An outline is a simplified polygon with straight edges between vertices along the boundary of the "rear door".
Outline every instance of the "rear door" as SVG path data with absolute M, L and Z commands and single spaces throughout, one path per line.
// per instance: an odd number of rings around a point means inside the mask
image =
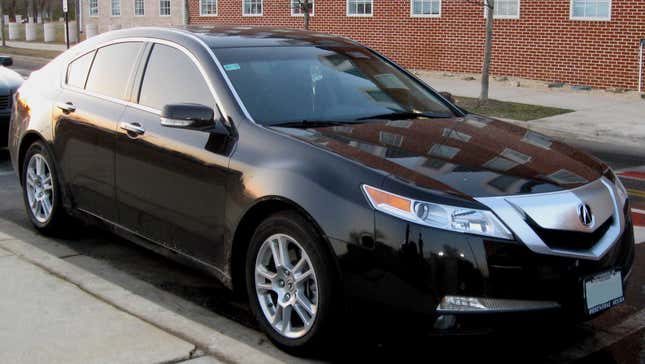
M 115 154 L 117 124 L 125 109 L 125 100 L 129 100 L 135 67 L 142 54 L 144 42 L 127 42 L 108 45 L 88 53 L 70 62 L 62 92 L 58 97 L 54 114 L 54 146 L 56 155 L 59 156 L 61 171 L 70 189 L 75 207 L 112 221 L 117 221 L 117 213 L 114 182 L 115 168 L 114 158 Z
M 160 111 L 164 105 L 180 103 L 198 103 L 213 108 L 217 119 L 219 111 L 204 75 L 193 58 L 185 51 L 171 45 L 157 43 L 152 46 L 141 80 L 139 93 L 133 98 L 139 105 L 127 107 L 121 123 L 139 128 L 139 134 L 120 129 L 117 140 L 116 169 L 117 195 L 121 225 L 169 248 L 201 259 L 216 266 L 222 265 L 222 244 L 224 233 L 224 210 L 225 187 L 228 174 L 228 159 L 230 140 L 228 136 L 215 133 L 164 127 L 160 122 Z

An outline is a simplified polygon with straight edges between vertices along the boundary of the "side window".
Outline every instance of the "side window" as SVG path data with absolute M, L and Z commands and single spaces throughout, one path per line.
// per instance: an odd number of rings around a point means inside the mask
M 142 47 L 143 43 L 139 42 L 127 42 L 106 46 L 98 49 L 86 85 L 86 90 L 98 93 L 103 95 L 121 99 L 125 99 L 128 83 L 134 71 L 139 53 Z
M 92 63 L 94 56 L 95 52 L 93 51 L 82 56 L 71 62 L 68 66 L 66 80 L 67 85 L 83 89 L 85 87 L 85 83 L 87 79 L 88 72 Z
M 139 104 L 160 110 L 167 104 L 186 103 L 196 103 L 211 107 L 215 106 L 211 93 L 202 75 L 192 60 L 182 52 L 176 48 L 160 44 L 155 44 L 150 55 L 142 82 L 139 99 Z

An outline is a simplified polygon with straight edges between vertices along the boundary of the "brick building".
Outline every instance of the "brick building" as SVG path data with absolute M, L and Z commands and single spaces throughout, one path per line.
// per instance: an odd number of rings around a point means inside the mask
M 639 72 L 639 47 L 641 39 L 645 39 L 645 0 L 496 0 L 494 30 L 493 74 L 604 87 L 638 88 Z M 346 36 L 373 47 L 408 68 L 464 72 L 480 72 L 485 32 L 484 7 L 461 0 L 313 0 L 313 12 L 310 29 Z M 298 0 L 188 0 L 189 24 L 220 24 L 259 25 L 296 28 L 303 27 L 303 18 L 288 2 Z

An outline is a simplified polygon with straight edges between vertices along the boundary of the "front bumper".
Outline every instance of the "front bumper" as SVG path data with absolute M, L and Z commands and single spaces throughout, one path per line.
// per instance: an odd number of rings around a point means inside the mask
M 362 302 L 367 301 L 380 307 L 433 316 L 449 314 L 483 314 L 561 310 L 584 317 L 583 279 L 593 274 L 611 270 L 621 270 L 625 284 L 632 266 L 634 257 L 634 240 L 632 222 L 629 214 L 625 214 L 625 228 L 615 244 L 608 249 L 600 259 L 586 259 L 536 253 L 520 242 L 500 240 L 449 232 L 407 222 L 379 212 L 375 212 L 375 239 L 368 244 L 348 244 L 336 242 L 345 246 L 336 249 L 339 257 L 347 294 Z M 445 299 L 452 296 L 467 299 L 476 298 L 483 302 L 484 309 L 469 309 L 453 305 L 458 301 Z

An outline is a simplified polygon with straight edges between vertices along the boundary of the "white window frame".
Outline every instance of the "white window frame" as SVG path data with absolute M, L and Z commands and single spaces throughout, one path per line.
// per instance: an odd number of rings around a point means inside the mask
M 261 0 L 259 1 L 261 6 L 261 12 L 257 14 L 250 13 L 246 13 L 245 10 L 245 3 L 247 0 L 243 0 L 242 1 L 242 16 L 247 17 L 254 17 L 263 16 L 264 7 L 263 0 Z M 255 0 L 249 0 L 247 1 L 257 1 Z
M 570 14 L 569 19 L 575 21 L 611 21 L 612 11 L 612 0 L 608 0 L 608 7 L 609 5 L 608 13 L 607 17 L 594 17 L 578 16 L 574 16 L 574 1 L 576 0 L 570 0 Z
M 352 0 L 346 0 L 346 16 L 349 17 L 372 17 L 374 14 L 374 0 L 363 0 L 366 2 L 370 2 L 371 4 L 371 13 L 367 14 L 350 14 L 349 10 L 350 8 L 350 1 Z
M 133 15 L 136 17 L 140 17 L 145 16 L 145 0 L 134 0 L 133 4 L 134 6 L 134 10 Z M 142 6 L 143 14 L 137 14 L 137 1 L 141 1 Z
M 209 0 L 215 2 L 215 13 L 211 14 L 203 13 L 202 10 L 203 9 L 202 4 L 203 0 L 199 0 L 199 10 L 200 14 L 198 14 L 202 17 L 211 17 L 218 16 L 218 12 L 219 0 Z
M 299 4 L 299 1 L 297 0 L 291 0 L 291 16 L 302 17 L 304 17 L 304 13 L 298 13 L 294 12 L 294 6 L 295 4 Z M 315 0 L 309 0 L 311 5 L 311 11 L 309 14 L 309 16 L 314 16 L 315 10 Z
M 110 0 L 110 16 L 113 17 L 120 17 L 121 15 L 121 0 Z M 118 3 L 118 14 L 115 15 L 115 11 L 114 13 L 115 8 L 113 4 Z
M 521 0 L 517 0 L 518 8 L 518 10 L 517 15 L 498 15 L 492 14 L 494 15 L 494 19 L 520 19 L 521 11 Z M 486 18 L 489 10 L 489 6 L 484 5 L 484 17 Z
M 159 16 L 162 17 L 170 17 L 172 14 L 172 1 L 170 0 L 159 0 Z M 168 14 L 162 14 L 162 5 L 161 7 L 162 2 L 166 2 L 167 1 L 168 3 Z
M 414 4 L 415 0 L 414 0 L 410 0 L 410 17 L 421 18 L 437 18 L 441 17 L 442 9 L 442 0 L 433 0 L 439 2 L 439 13 L 437 14 L 415 14 L 414 11 Z M 416 0 L 417 1 L 424 1 L 422 0 Z
M 88 3 L 88 13 L 90 17 L 98 17 L 99 15 L 99 11 L 98 0 L 89 0 Z M 93 7 L 92 5 L 94 2 L 95 6 Z M 94 8 L 95 12 L 93 13 L 92 11 Z

